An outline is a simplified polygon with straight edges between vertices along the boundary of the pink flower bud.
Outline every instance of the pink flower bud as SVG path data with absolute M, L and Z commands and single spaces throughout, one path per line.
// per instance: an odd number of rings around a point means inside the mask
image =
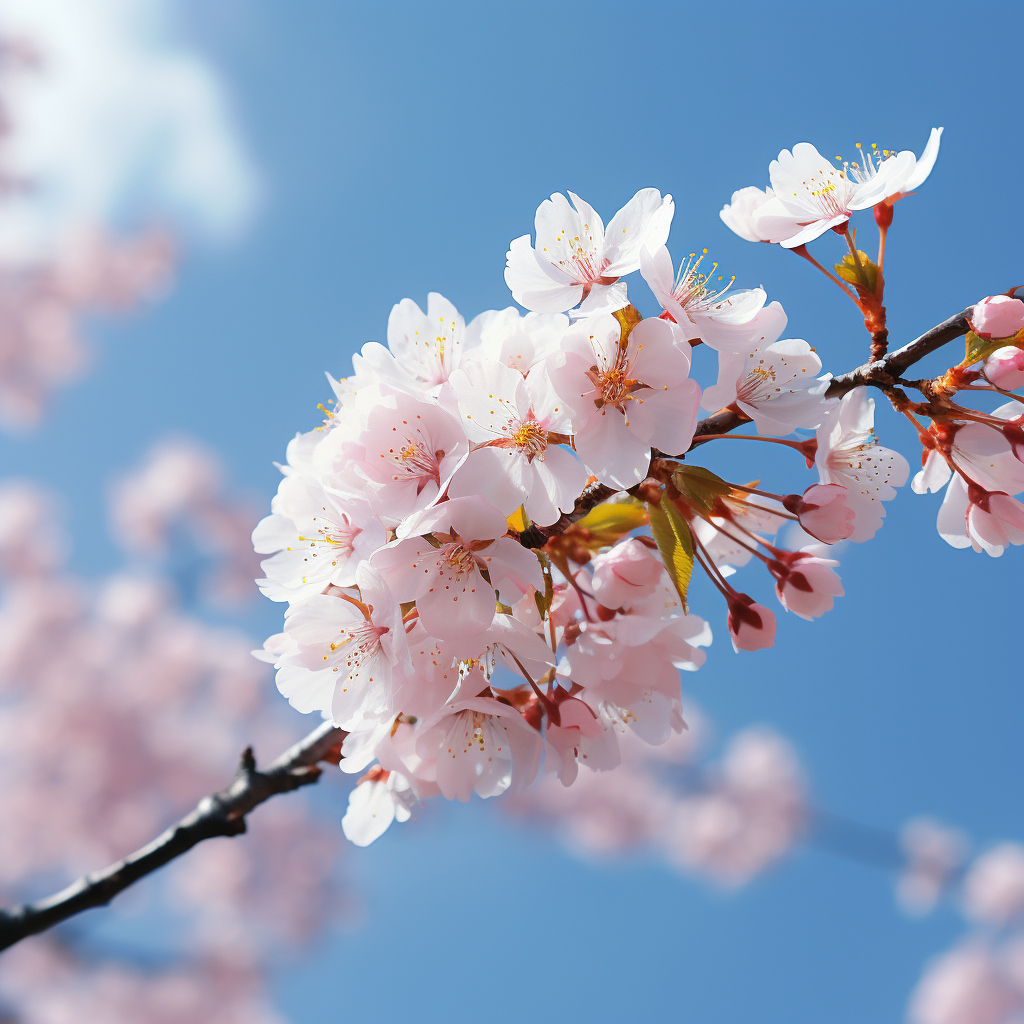
M 995 385 L 1005 390 L 1012 391 L 1024 385 L 1024 350 L 1011 346 L 1007 346 L 997 350 L 988 357 L 985 362 L 985 375 Z
M 776 629 L 776 620 L 774 614 L 768 609 L 754 602 L 752 598 L 744 594 L 734 593 L 728 600 L 728 628 L 732 642 L 735 651 L 743 650 L 752 651 L 773 646 Z
M 1024 544 L 1024 504 L 1003 492 L 988 491 L 969 482 L 968 487 L 969 504 L 966 517 L 967 534 L 977 550 L 984 550 L 991 555 L 998 556 L 1006 546 Z
M 855 511 L 847 505 L 848 488 L 837 484 L 816 484 L 807 488 L 803 495 L 788 495 L 783 500 L 784 507 L 798 516 L 800 525 L 810 535 L 825 544 L 833 544 L 850 537 L 854 531 Z
M 844 595 L 844 591 L 838 575 L 832 569 L 838 562 L 801 553 L 794 558 L 771 563 L 768 567 L 777 580 L 776 591 L 779 601 L 786 609 L 803 618 L 810 620 L 832 609 L 835 597 Z
M 997 295 L 984 298 L 974 306 L 971 322 L 973 330 L 980 336 L 987 339 L 994 338 L 1011 338 L 1024 327 L 1024 301 L 1004 295 Z
M 592 589 L 594 595 L 601 605 L 611 609 L 627 607 L 652 593 L 663 572 L 662 562 L 643 544 L 634 537 L 618 544 L 607 553 L 597 556 L 592 563 L 593 568 Z

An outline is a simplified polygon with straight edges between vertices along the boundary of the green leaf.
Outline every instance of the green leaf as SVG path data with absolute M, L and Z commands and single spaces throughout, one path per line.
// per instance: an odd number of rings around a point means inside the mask
M 973 331 L 969 331 L 965 338 L 965 358 L 961 366 L 970 366 L 986 358 L 997 350 L 1012 343 L 1012 339 L 986 339 L 979 336 Z
M 835 271 L 841 279 L 873 294 L 876 288 L 878 267 L 865 253 L 858 250 L 859 263 L 849 251 L 840 263 L 835 264 Z
M 663 495 L 659 505 L 648 504 L 648 511 L 652 532 L 665 566 L 681 600 L 684 612 L 688 612 L 687 594 L 694 563 L 693 544 L 689 526 L 673 502 Z
M 715 514 L 714 510 L 717 500 L 731 492 L 731 485 L 709 470 L 699 466 L 680 465 L 673 473 L 672 481 L 685 502 L 702 518 Z
M 610 546 L 627 533 L 647 524 L 647 517 L 642 504 L 635 499 L 631 499 L 627 502 L 607 502 L 597 506 L 575 525 L 580 529 L 589 530 L 592 535 L 592 542 L 598 546 Z

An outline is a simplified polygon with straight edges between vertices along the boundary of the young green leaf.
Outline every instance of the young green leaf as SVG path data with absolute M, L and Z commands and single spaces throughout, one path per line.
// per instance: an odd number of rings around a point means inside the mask
M 659 505 L 649 504 L 648 511 L 652 532 L 665 566 L 681 599 L 684 612 L 688 612 L 687 594 L 694 563 L 693 544 L 689 526 L 673 502 L 663 495 Z

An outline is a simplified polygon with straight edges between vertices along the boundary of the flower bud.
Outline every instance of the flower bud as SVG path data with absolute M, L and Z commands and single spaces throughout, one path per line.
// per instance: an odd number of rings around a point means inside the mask
M 783 504 L 787 510 L 797 515 L 801 526 L 805 532 L 825 544 L 833 544 L 850 537 L 854 531 L 855 511 L 847 506 L 849 492 L 845 486 L 834 484 L 816 484 L 807 488 L 802 496 L 794 494 L 784 497 Z
M 986 339 L 1012 338 L 1024 327 L 1024 301 L 1004 295 L 997 295 L 984 298 L 975 305 L 971 318 L 971 325 L 976 334 Z
M 1006 346 L 996 350 L 985 360 L 985 375 L 994 385 L 1008 391 L 1012 391 L 1024 385 L 1024 351 L 1014 346 Z
M 754 602 L 748 594 L 733 593 L 728 599 L 728 628 L 732 642 L 735 651 L 743 650 L 752 651 L 773 646 L 776 629 L 776 620 L 774 614 L 768 609 Z

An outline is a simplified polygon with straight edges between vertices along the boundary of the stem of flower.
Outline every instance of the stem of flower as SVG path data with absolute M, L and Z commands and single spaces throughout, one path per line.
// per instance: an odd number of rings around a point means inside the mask
M 817 260 L 813 258 L 807 250 L 805 245 L 801 245 L 790 250 L 805 259 L 818 269 L 835 284 L 856 304 L 860 306 L 858 299 L 848 287 L 820 264 Z

